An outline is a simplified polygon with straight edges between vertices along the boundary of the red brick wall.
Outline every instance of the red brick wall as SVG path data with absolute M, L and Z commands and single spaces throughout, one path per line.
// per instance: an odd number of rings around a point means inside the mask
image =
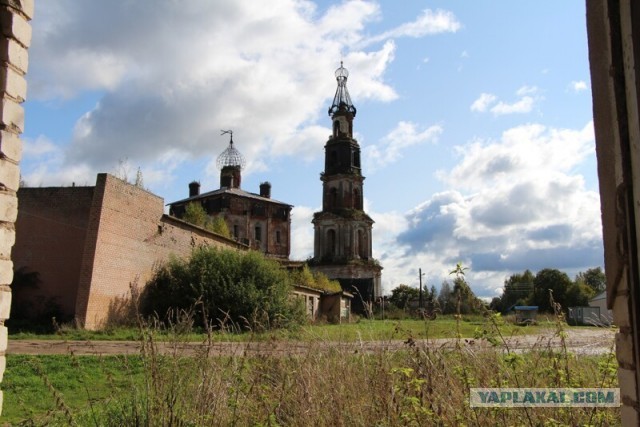
M 16 242 L 13 254 L 15 268 L 25 267 L 40 274 L 42 282 L 37 290 L 21 293 L 22 301 L 16 299 L 15 304 L 34 304 L 52 299 L 60 306 L 64 315 L 74 318 L 82 325 L 91 329 L 99 328 L 107 319 L 110 307 L 118 300 L 129 296 L 130 284 L 136 282 L 141 288 L 152 275 L 154 267 L 168 259 L 170 255 L 188 256 L 196 246 L 211 245 L 242 250 L 247 247 L 164 214 L 164 202 L 162 198 L 107 174 L 98 174 L 96 187 L 23 188 L 19 190 L 20 209 L 16 224 Z
M 159 197 L 107 174 L 99 174 L 94 195 L 82 265 L 76 307 L 76 319 L 88 329 L 99 328 L 105 320 L 111 304 L 118 298 L 126 297 L 129 293 L 131 283 L 136 281 L 141 287 L 151 277 L 154 267 L 174 254 L 178 256 L 188 256 L 194 247 L 201 245 L 211 245 L 240 249 L 244 246 L 173 218 L 163 215 L 164 201 Z
M 75 310 L 77 288 L 86 236 L 86 231 L 94 191 L 94 187 L 56 187 L 54 188 L 21 188 L 18 192 L 20 208 L 16 223 L 16 241 L 13 254 L 14 266 L 16 270 L 23 267 L 39 273 L 42 283 L 38 289 L 25 289 L 15 293 L 21 297 L 14 299 L 14 304 L 24 304 L 23 297 L 32 302 L 39 301 L 46 302 L 52 300 L 59 305 L 64 315 L 73 317 Z

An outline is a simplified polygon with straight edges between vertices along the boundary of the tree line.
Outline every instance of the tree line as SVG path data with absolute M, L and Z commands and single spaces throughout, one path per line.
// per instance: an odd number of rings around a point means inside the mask
M 490 304 L 490 308 L 496 311 L 505 312 L 515 305 L 533 305 L 538 306 L 540 311 L 549 312 L 553 311 L 550 296 L 552 296 L 555 303 L 559 304 L 564 308 L 578 306 L 589 306 L 589 300 L 605 290 L 606 286 L 605 274 L 599 266 L 577 274 L 574 280 L 571 280 L 567 274 L 556 269 L 543 269 L 534 275 L 530 270 L 512 275 L 505 280 L 502 296 L 493 298 Z
M 550 292 L 554 301 L 564 308 L 576 306 L 588 306 L 589 300 L 606 289 L 605 275 L 601 267 L 591 268 L 577 274 L 573 281 L 568 275 L 560 270 L 547 268 L 539 271 L 535 274 L 528 269 L 521 273 L 515 273 L 505 279 L 502 296 L 492 299 L 488 306 L 474 294 L 465 278 L 464 271 L 457 269 L 452 271 L 453 281 L 444 280 L 438 293 L 435 286 L 424 289 L 422 299 L 424 308 L 428 310 L 436 310 L 443 314 L 479 314 L 485 308 L 504 313 L 519 305 L 536 305 L 542 313 L 554 311 L 550 301 Z M 387 302 L 400 309 L 407 309 L 416 305 L 420 298 L 419 289 L 402 284 L 392 290 Z

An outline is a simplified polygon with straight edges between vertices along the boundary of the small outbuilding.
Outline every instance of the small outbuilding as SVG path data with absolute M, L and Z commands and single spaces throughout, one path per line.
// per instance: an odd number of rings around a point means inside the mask
M 340 292 L 328 293 L 323 294 L 321 300 L 321 314 L 326 317 L 326 320 L 331 323 L 336 323 L 349 322 L 351 319 L 351 302 L 353 298 L 353 294 L 345 291 L 338 291 Z
M 307 316 L 312 320 L 315 320 L 317 317 L 319 312 L 320 302 L 323 292 L 317 289 L 301 285 L 294 285 L 292 293 L 292 296 L 301 300 L 304 304 Z
M 336 323 L 349 322 L 351 319 L 351 303 L 353 295 L 345 291 L 333 292 L 329 292 L 301 285 L 294 285 L 291 297 L 300 299 L 304 304 L 307 315 L 310 320 L 324 319 L 331 323 Z
M 582 306 L 576 307 L 569 307 L 567 314 L 567 323 L 574 325 L 596 325 L 600 324 L 600 307 Z
M 536 323 L 537 319 L 538 310 L 538 306 L 514 306 L 513 309 L 515 313 L 516 319 L 516 324 L 531 324 Z

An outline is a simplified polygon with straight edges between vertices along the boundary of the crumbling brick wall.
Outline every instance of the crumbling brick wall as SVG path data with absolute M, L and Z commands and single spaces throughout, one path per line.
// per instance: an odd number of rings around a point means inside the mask
M 0 382 L 6 365 L 5 354 L 7 343 L 7 330 L 4 324 L 10 313 L 11 295 L 10 283 L 13 277 L 13 265 L 11 259 L 11 251 L 15 238 L 14 222 L 17 216 L 17 200 L 16 193 L 19 187 L 20 175 L 19 163 L 22 151 L 20 136 L 24 128 L 24 111 L 21 104 L 26 99 L 26 85 L 25 74 L 28 68 L 28 55 L 27 50 L 31 41 L 31 27 L 29 23 L 33 15 L 33 0 L 0 0 L 0 94 L 2 98 L 0 105 Z M 0 390 L 0 411 L 2 406 L 2 394 Z
M 163 214 L 164 202 L 162 198 L 107 174 L 99 174 L 94 192 L 80 271 L 75 316 L 77 321 L 89 330 L 99 328 L 107 319 L 110 308 L 114 302 L 128 295 L 132 284 L 144 285 L 152 275 L 155 267 L 168 259 L 171 255 L 188 256 L 195 247 L 206 245 L 243 250 L 245 246 Z

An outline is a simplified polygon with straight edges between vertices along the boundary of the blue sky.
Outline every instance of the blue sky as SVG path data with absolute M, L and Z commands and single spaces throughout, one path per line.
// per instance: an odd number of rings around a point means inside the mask
M 342 59 L 350 74 L 347 86 L 358 112 L 353 126 L 363 154 L 365 208 L 374 220 L 374 256 L 383 263 L 383 287 L 388 291 L 400 283 L 416 285 L 418 267 L 426 273 L 426 284 L 438 286 L 459 260 L 469 267 L 468 279 L 478 296 L 496 296 L 509 273 L 552 267 L 573 274 L 602 264 L 602 244 L 593 131 L 584 2 L 442 1 L 307 1 L 285 0 L 231 2 L 148 0 L 106 2 L 101 0 L 48 0 L 37 3 L 28 77 L 23 178 L 30 186 L 94 185 L 96 173 L 127 170 L 131 178 L 141 168 L 146 186 L 169 202 L 186 197 L 190 180 L 200 180 L 204 192 L 220 185 L 215 160 L 229 142 L 220 129 L 233 129 L 235 145 L 247 159 L 242 185 L 244 190 L 257 192 L 260 181 L 272 182 L 272 197 L 294 205 L 292 259 L 305 259 L 313 253 L 311 214 L 320 209 L 324 143 L 331 132 L 327 112 L 336 88 L 334 72 Z

